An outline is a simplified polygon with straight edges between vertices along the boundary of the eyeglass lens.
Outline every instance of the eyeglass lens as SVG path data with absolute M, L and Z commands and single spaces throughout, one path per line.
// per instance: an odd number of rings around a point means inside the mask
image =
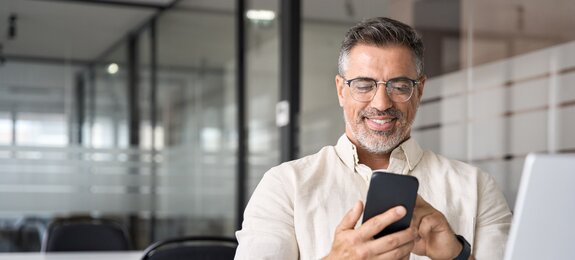
M 401 78 L 391 79 L 385 83 L 386 92 L 392 101 L 397 102 L 405 102 L 410 99 L 413 92 L 414 86 L 414 81 L 409 79 Z M 363 102 L 371 101 L 374 97 L 377 91 L 378 84 L 375 80 L 367 79 L 355 79 L 350 82 L 349 83 L 352 90 L 352 96 L 355 100 Z

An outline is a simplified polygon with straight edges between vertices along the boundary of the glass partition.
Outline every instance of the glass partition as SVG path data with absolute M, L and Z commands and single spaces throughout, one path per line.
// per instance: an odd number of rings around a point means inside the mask
M 137 7 L 120 8 L 103 5 L 71 2 L 21 1 L 8 0 L 0 2 L 0 18 L 6 22 L 8 12 L 18 15 L 16 35 L 2 38 L 0 56 L 0 128 L 0 197 L 9 199 L 0 199 L 0 251 L 38 251 L 47 227 L 53 219 L 78 215 L 113 218 L 130 229 L 132 235 L 145 240 L 135 240 L 137 249 L 150 243 L 145 233 L 140 231 L 138 215 L 150 213 L 150 176 L 151 157 L 148 151 L 129 146 L 127 75 L 127 48 L 125 43 L 109 43 L 121 41 L 125 24 L 114 24 L 128 18 L 138 25 L 154 12 Z M 113 40 L 108 37 L 110 28 L 117 30 Z
M 0 112 L 0 145 L 8 145 L 12 143 L 13 131 L 13 123 L 11 115 L 11 113 L 7 112 Z
M 90 134 L 87 138 L 87 146 L 97 148 L 129 148 L 128 140 L 129 136 L 128 127 L 128 111 L 129 107 L 128 98 L 128 74 L 127 47 L 124 41 L 119 46 L 113 49 L 112 52 L 96 62 L 92 68 L 94 89 L 93 104 L 92 110 L 86 110 L 92 118 L 89 118 L 90 126 Z
M 278 6 L 280 1 L 247 1 L 247 10 L 270 12 L 274 16 L 270 18 L 262 18 L 246 16 L 246 80 L 247 120 L 249 141 L 248 146 L 249 155 L 248 160 L 248 193 L 246 198 L 250 198 L 252 192 L 265 172 L 279 163 L 279 131 L 276 124 L 275 106 L 279 99 L 279 68 L 280 64 L 279 57 L 279 13 Z
M 204 10 L 193 1 L 182 1 L 172 9 L 162 14 L 157 21 L 158 67 L 158 129 L 162 129 L 163 145 L 157 179 L 156 213 L 158 218 L 156 227 L 157 239 L 172 237 L 176 234 L 181 235 L 209 235 L 232 236 L 235 230 L 236 132 L 235 68 L 234 3 L 230 2 Z

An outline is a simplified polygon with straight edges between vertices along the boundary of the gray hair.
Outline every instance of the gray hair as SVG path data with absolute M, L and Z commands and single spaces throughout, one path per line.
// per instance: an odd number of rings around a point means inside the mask
M 340 50 L 338 62 L 338 71 L 340 75 L 344 76 L 345 67 L 347 58 L 352 48 L 358 44 L 363 44 L 379 46 L 397 45 L 409 48 L 413 54 L 418 76 L 422 76 L 424 69 L 423 55 L 424 50 L 423 43 L 417 32 L 411 27 L 401 22 L 389 18 L 381 17 L 375 17 L 363 21 L 350 28 L 346 34 L 342 43 Z

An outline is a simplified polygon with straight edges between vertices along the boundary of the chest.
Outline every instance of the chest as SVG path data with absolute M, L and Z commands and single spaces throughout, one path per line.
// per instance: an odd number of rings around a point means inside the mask
M 322 257 L 330 251 L 335 231 L 344 216 L 354 205 L 359 200 L 364 203 L 369 185 L 364 178 L 357 174 L 352 176 L 347 178 L 334 178 L 311 182 L 314 185 L 300 185 L 294 198 L 294 228 L 300 253 L 308 255 L 301 255 L 300 259 L 317 259 Z M 415 175 L 420 181 L 419 194 L 435 208 L 444 214 L 455 231 L 462 234 L 473 233 L 477 206 L 476 190 L 470 189 L 461 190 L 455 181 L 434 179 L 429 176 L 421 176 L 416 171 Z M 361 217 L 356 227 L 361 224 Z

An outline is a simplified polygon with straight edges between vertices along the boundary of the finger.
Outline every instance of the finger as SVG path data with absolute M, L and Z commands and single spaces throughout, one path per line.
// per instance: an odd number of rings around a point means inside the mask
M 415 205 L 410 226 L 414 228 L 416 230 L 418 230 L 422 219 L 426 216 L 433 213 L 434 209 L 422 198 L 418 195 L 416 199 L 416 205 Z
M 423 238 L 429 237 L 429 233 L 434 229 L 434 227 L 438 225 L 438 221 L 436 217 L 435 219 L 432 214 L 430 214 L 422 218 L 419 225 L 418 234 Z
M 419 195 L 417 195 L 415 207 L 426 208 L 432 208 L 432 206 Z
M 408 242 L 390 251 L 388 251 L 375 257 L 375 259 L 408 259 L 414 245 L 414 243 L 412 242 Z
M 357 201 L 353 208 L 348 211 L 336 229 L 336 231 L 341 231 L 345 230 L 352 229 L 354 228 L 362 213 L 363 208 L 363 204 L 361 201 Z
M 419 235 L 424 238 L 429 237 L 433 233 L 437 233 L 446 232 L 453 233 L 447 221 L 443 215 L 439 212 L 434 212 L 434 213 L 424 216 L 420 222 Z
M 426 203 L 426 202 L 418 193 L 416 200 L 416 206 L 421 205 L 427 204 Z
M 406 209 L 402 206 L 397 206 L 390 209 L 385 212 L 374 217 L 370 219 L 361 226 L 359 230 L 364 238 L 371 238 L 382 230 L 386 227 L 402 218 L 406 213 Z
M 425 254 L 427 246 L 427 240 L 430 236 L 429 232 L 430 233 L 432 229 L 432 225 L 434 225 L 428 220 L 430 220 L 429 216 L 422 218 L 417 228 L 417 236 L 415 240 L 415 245 L 413 249 L 413 253 L 420 255 L 421 255 Z
M 409 252 L 411 251 L 414 244 L 415 234 L 414 230 L 408 228 L 408 229 L 391 234 L 385 236 L 371 241 L 367 245 L 368 249 L 376 254 L 380 254 L 392 251 L 407 244 L 412 244 L 408 251 Z M 402 258 L 400 257 L 402 256 L 394 258 L 397 259 Z

